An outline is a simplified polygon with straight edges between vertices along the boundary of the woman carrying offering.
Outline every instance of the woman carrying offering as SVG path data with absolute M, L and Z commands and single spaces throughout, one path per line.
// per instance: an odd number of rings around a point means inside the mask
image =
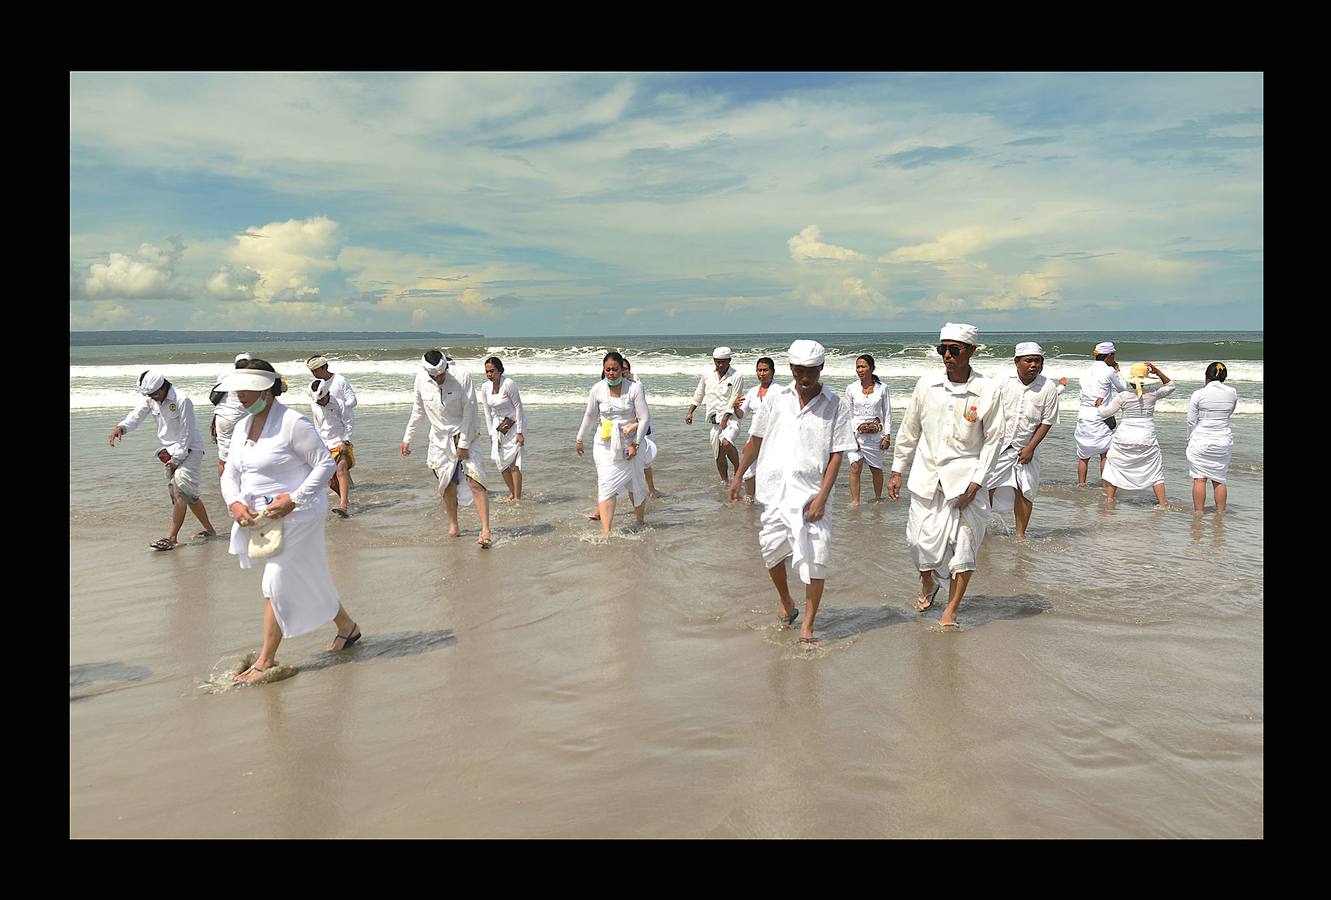
M 522 467 L 526 425 L 525 413 L 517 384 L 504 375 L 504 365 L 498 357 L 493 356 L 485 360 L 485 376 L 488 383 L 482 390 L 488 431 L 491 437 L 491 457 L 510 491 L 507 500 L 520 500 L 522 492 Z
M 887 388 L 874 373 L 875 365 L 872 355 L 865 354 L 857 357 L 855 366 L 859 381 L 848 384 L 845 393 L 856 431 L 858 449 L 847 452 L 846 457 L 850 462 L 851 507 L 857 507 L 860 502 L 860 478 L 865 462 L 871 468 L 876 502 L 882 500 L 884 451 L 891 446 L 891 403 Z

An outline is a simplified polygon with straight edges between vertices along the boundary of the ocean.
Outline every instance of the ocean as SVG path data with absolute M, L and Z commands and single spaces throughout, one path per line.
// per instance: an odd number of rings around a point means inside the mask
M 975 368 L 1006 375 L 1015 342 L 1033 337 L 1047 348 L 1046 376 L 1070 378 L 1063 410 L 1075 409 L 1076 383 L 1096 340 L 1115 339 L 1123 365 L 1150 358 L 1181 385 L 1157 415 L 1170 507 L 1156 510 L 1151 492 L 1126 492 L 1110 507 L 1095 475 L 1079 490 L 1070 414 L 1041 445 L 1043 477 L 1027 542 L 1013 542 L 1011 516 L 993 516 L 955 634 L 912 608 L 918 585 L 905 542 L 906 501 L 871 503 L 849 508 L 845 467 L 830 507 L 832 564 L 817 624 L 821 648 L 802 653 L 792 631 L 775 628 L 776 597 L 757 551 L 757 511 L 727 501 L 709 457 L 706 426 L 683 424 L 684 408 L 717 343 L 728 344 L 746 375 L 760 354 L 783 360 L 792 335 L 509 338 L 447 349 L 480 386 L 483 358 L 500 355 L 529 407 L 523 502 L 493 504 L 494 549 L 479 551 L 475 510 L 463 509 L 461 539 L 452 540 L 422 452 L 398 456 L 421 345 L 408 341 L 70 348 L 70 835 L 78 837 L 1262 837 L 1264 833 L 1264 528 L 1263 333 L 1153 333 L 988 335 Z M 335 585 L 366 638 L 338 658 L 321 652 L 333 629 L 284 642 L 277 657 L 299 674 L 268 686 L 218 691 L 215 673 L 260 643 L 259 570 L 241 571 L 221 540 L 153 554 L 146 544 L 162 535 L 170 513 L 150 424 L 110 449 L 106 435 L 136 401 L 136 375 L 153 365 L 192 397 L 206 436 L 211 381 L 244 348 L 265 356 L 299 389 L 305 356 L 326 351 L 359 392 L 352 519 L 328 521 L 326 542 Z M 622 350 L 647 386 L 659 454 L 645 529 L 621 509 L 609 543 L 586 518 L 596 489 L 593 462 L 572 450 L 583 407 L 605 349 Z M 1212 360 L 1225 361 L 1240 399 L 1227 517 L 1192 516 L 1185 451 L 1187 398 Z M 869 351 L 892 394 L 895 426 L 916 378 L 940 367 L 933 334 L 813 334 L 831 350 L 823 381 L 839 391 L 853 379 L 854 356 Z M 227 522 L 208 445 L 203 498 L 216 524 Z

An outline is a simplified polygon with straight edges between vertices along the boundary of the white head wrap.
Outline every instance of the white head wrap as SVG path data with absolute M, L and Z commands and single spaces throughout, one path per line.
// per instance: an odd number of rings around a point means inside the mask
M 1094 349 L 1094 354 L 1102 354 L 1106 355 L 1115 353 L 1116 349 L 1114 343 L 1109 341 L 1105 341 L 1097 344 Z
M 158 371 L 149 369 L 144 371 L 141 375 L 139 380 L 138 389 L 140 393 L 146 396 L 150 395 L 160 389 L 165 384 L 165 378 Z
M 329 365 L 329 361 L 326 356 L 321 355 L 317 355 L 308 358 L 305 363 L 308 369 L 312 371 Z
M 278 377 L 277 373 L 259 369 L 237 370 L 223 377 L 213 389 L 225 392 L 244 390 L 260 391 L 272 388 Z
M 973 346 L 977 344 L 978 329 L 973 325 L 949 322 L 944 325 L 940 332 L 940 341 L 947 340 L 953 340 Z
M 1017 344 L 1015 349 L 1014 358 L 1032 355 L 1044 357 L 1045 353 L 1041 347 L 1037 342 L 1030 341 Z
M 721 346 L 714 349 L 712 356 L 713 359 L 728 359 L 732 358 L 732 352 L 730 348 L 725 346 Z
M 451 362 L 447 354 L 443 354 L 439 364 L 435 365 L 430 364 L 426 358 L 422 356 L 421 361 L 421 365 L 427 373 L 433 376 L 444 374 L 447 370 Z
M 248 352 L 243 352 L 236 355 L 234 362 L 239 362 L 243 360 L 248 361 L 254 359 L 253 355 Z
M 823 365 L 825 358 L 825 348 L 817 341 L 801 339 L 792 342 L 787 354 L 789 364 L 808 367 Z
M 317 401 L 327 396 L 329 392 L 328 384 L 325 380 L 319 379 L 314 379 L 308 387 L 308 393 L 311 399 Z

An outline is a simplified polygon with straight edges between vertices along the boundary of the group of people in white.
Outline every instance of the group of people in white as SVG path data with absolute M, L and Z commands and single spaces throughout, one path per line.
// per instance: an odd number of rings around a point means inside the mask
M 968 324 L 946 323 L 938 335 L 943 371 L 918 379 L 893 440 L 891 399 L 868 353 L 856 357 L 856 378 L 840 395 L 821 382 L 827 351 L 814 340 L 797 340 L 787 349 L 790 383 L 777 385 L 774 359 L 761 356 L 748 391 L 727 346 L 713 350 L 713 369 L 701 377 L 684 422 L 704 407 L 714 461 L 731 500 L 761 503 L 758 548 L 778 594 L 780 625 L 790 628 L 802 614 L 789 590 L 788 567 L 806 587 L 799 644 L 815 647 L 814 625 L 827 574 L 832 539 L 828 508 L 844 456 L 849 462 L 852 506 L 860 504 L 862 469 L 869 467 L 876 501 L 882 499 L 889 452 L 888 500 L 900 500 L 902 473 L 909 469 L 906 538 L 921 585 L 915 608 L 926 611 L 944 591 L 941 626 L 954 627 L 993 510 L 1014 512 L 1017 539 L 1024 539 L 1041 479 L 1039 446 L 1058 419 L 1058 401 L 1067 384 L 1043 377 L 1044 351 L 1036 341 L 1019 343 L 1009 377 L 987 377 L 971 367 L 979 330 Z M 327 567 L 324 542 L 328 487 L 339 499 L 332 512 L 348 518 L 357 395 L 323 354 L 307 359 L 309 420 L 276 400 L 288 387 L 270 363 L 243 352 L 214 385 L 212 433 L 218 448 L 221 491 L 234 521 L 229 548 L 244 569 L 263 559 L 264 643 L 258 658 L 237 680 L 256 681 L 273 666 L 281 639 L 304 634 L 332 619 L 338 630 L 329 651 L 342 651 L 360 640 L 361 631 L 342 606 Z M 400 454 L 405 458 L 423 421 L 429 424 L 425 461 L 437 481 L 452 537 L 459 535 L 458 507 L 475 505 L 480 521 L 479 547 L 490 549 L 489 493 L 494 465 L 513 500 L 520 499 L 527 424 L 520 392 L 497 356 L 487 358 L 480 404 L 471 377 L 440 349 L 422 356 Z M 1112 341 L 1094 347 L 1095 364 L 1082 382 L 1077 423 L 1078 484 L 1085 485 L 1090 459 L 1098 454 L 1109 501 L 1119 489 L 1151 489 L 1165 505 L 1163 465 L 1154 423 L 1155 404 L 1177 387 L 1153 362 L 1137 363 L 1123 379 Z M 591 388 L 574 449 L 581 456 L 590 440 L 597 474 L 596 519 L 608 537 L 620 496 L 630 501 L 637 523 L 644 523 L 656 449 L 645 389 L 622 354 L 610 351 L 603 358 L 601 378 Z M 112 447 L 151 414 L 156 423 L 173 508 L 170 531 L 150 547 L 174 550 L 188 510 L 203 525 L 195 540 L 216 535 L 199 495 L 204 447 L 191 402 L 157 371 L 147 370 L 137 379 L 142 401 L 109 435 Z M 1207 366 L 1204 385 L 1190 399 L 1188 456 L 1196 514 L 1204 510 L 1206 483 L 1212 483 L 1217 513 L 1224 513 L 1232 439 L 1229 422 L 1238 402 L 1222 362 Z M 748 420 L 747 441 L 738 439 L 743 421 Z

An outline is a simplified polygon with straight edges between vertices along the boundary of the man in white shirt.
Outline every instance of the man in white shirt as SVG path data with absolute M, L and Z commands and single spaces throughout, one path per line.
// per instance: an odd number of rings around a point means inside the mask
M 113 447 L 149 414 L 154 418 L 161 448 L 157 452 L 158 459 L 166 466 L 169 492 L 174 506 L 169 534 L 149 545 L 153 550 L 166 551 L 174 549 L 188 508 L 205 528 L 193 538 L 204 539 L 217 535 L 200 497 L 200 486 L 204 445 L 194 417 L 193 405 L 190 398 L 180 393 L 160 373 L 147 369 L 138 378 L 138 389 L 144 400 L 110 432 L 109 445 Z
M 1066 377 L 1055 383 L 1043 376 L 1044 352 L 1037 342 L 1023 342 L 1016 345 L 1014 360 L 1016 372 L 1000 383 L 1006 427 L 1001 449 L 989 483 L 989 503 L 995 511 L 1013 510 L 1016 522 L 1016 540 L 1024 540 L 1040 481 L 1040 466 L 1038 447 L 1053 425 L 1057 423 L 1059 398 L 1066 386 Z
M 350 485 L 349 470 L 356 463 L 349 438 L 350 428 L 342 408 L 331 396 L 328 382 L 315 378 L 307 388 L 311 403 L 311 420 L 337 466 L 330 487 L 339 494 L 339 504 L 330 511 L 344 519 L 349 517 L 348 505 Z
M 1115 344 L 1106 340 L 1096 345 L 1093 352 L 1095 361 L 1080 381 L 1080 406 L 1074 435 L 1078 456 L 1078 487 L 1086 487 L 1089 458 L 1098 454 L 1101 474 L 1105 466 L 1108 451 L 1113 435 L 1114 424 L 1098 416 L 1095 410 L 1120 391 L 1128 389 L 1118 370 Z
M 210 430 L 217 446 L 219 458 L 217 468 L 219 478 L 222 476 L 229 453 L 232 434 L 235 425 L 248 414 L 234 392 L 222 392 L 217 390 L 222 380 L 236 370 L 245 369 L 253 356 L 247 352 L 242 352 L 235 357 L 233 370 L 220 373 L 209 395 L 215 408 L 210 425 Z
M 916 607 L 920 612 L 930 607 L 938 590 L 950 585 L 940 623 L 943 627 L 957 627 L 956 613 L 972 575 L 985 530 L 988 511 L 987 496 L 980 490 L 988 481 L 1004 435 L 1003 405 L 997 383 L 970 368 L 970 361 L 976 349 L 978 330 L 973 325 L 948 323 L 941 329 L 938 351 L 943 357 L 946 372 L 919 378 L 898 434 L 887 494 L 892 501 L 900 499 L 901 473 L 910 464 L 907 541 L 922 584 Z
M 449 536 L 459 536 L 458 506 L 475 503 L 481 523 L 481 531 L 478 543 L 482 549 L 490 549 L 491 538 L 488 514 L 487 471 L 485 457 L 471 455 L 470 449 L 476 441 L 487 447 L 489 439 L 484 426 L 484 417 L 479 413 L 471 376 L 464 372 L 453 373 L 451 359 L 438 350 L 430 350 L 421 360 L 422 371 L 417 374 L 414 386 L 414 407 L 399 450 L 402 457 L 409 456 L 411 442 L 421 421 L 428 420 L 430 427 L 427 451 L 427 464 L 439 480 L 439 487 L 450 522 Z
M 352 445 L 352 434 L 355 424 L 355 411 L 358 401 L 357 397 L 348 379 L 344 376 L 330 372 L 328 358 L 323 354 L 306 359 L 306 364 L 313 376 L 327 383 L 331 402 L 336 403 L 346 424 L 345 439 L 346 452 L 350 452 Z M 348 468 L 346 475 L 348 486 L 352 483 Z M 333 458 L 338 459 L 335 452 Z
M 757 499 L 763 506 L 759 543 L 763 558 L 780 599 L 780 623 L 789 627 L 799 615 L 789 592 L 785 562 L 788 558 L 806 588 L 805 617 L 798 640 L 804 650 L 818 646 L 812 630 L 825 584 L 831 537 L 827 508 L 844 453 L 857 446 L 848 408 L 837 395 L 819 382 L 825 359 L 825 349 L 813 340 L 795 340 L 788 352 L 793 383 L 769 393 L 751 425 L 750 436 L 729 488 L 730 501 L 739 500 L 745 470 L 760 460 L 757 482 Z
M 734 415 L 734 403 L 743 392 L 744 376 L 730 365 L 732 353 L 729 347 L 718 347 L 713 350 L 714 370 L 701 376 L 685 418 L 685 425 L 692 425 L 694 410 L 702 403 L 711 426 L 710 441 L 717 468 L 723 483 L 729 483 L 727 460 L 731 466 L 738 466 L 739 456 L 735 443 L 738 433 L 738 421 Z

